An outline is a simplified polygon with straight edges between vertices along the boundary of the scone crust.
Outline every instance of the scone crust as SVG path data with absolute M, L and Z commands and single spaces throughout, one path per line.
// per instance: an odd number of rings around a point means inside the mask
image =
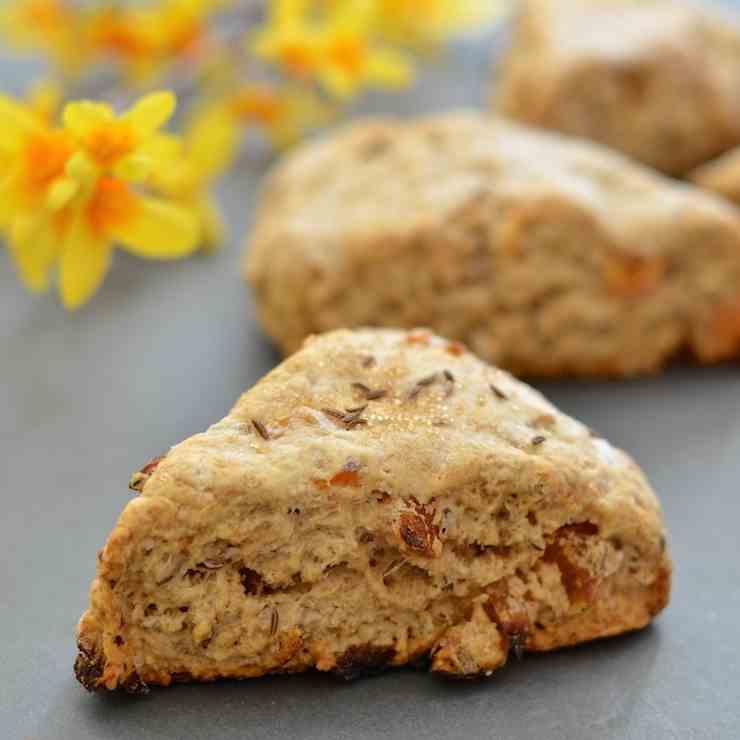
M 599 141 L 667 174 L 682 175 L 740 143 L 740 28 L 735 17 L 705 3 L 663 0 L 525 0 L 518 7 L 510 49 L 494 67 L 492 102 L 497 112 L 528 123 Z
M 520 376 L 580 376 L 617 377 L 656 372 L 673 357 L 687 351 L 704 363 L 737 356 L 740 340 L 740 214 L 720 199 L 685 185 L 679 185 L 596 145 L 464 111 L 412 121 L 372 120 L 355 124 L 286 158 L 269 179 L 244 259 L 244 274 L 253 291 L 261 324 L 286 354 L 296 350 L 307 335 L 345 326 L 429 326 L 444 336 L 462 341 L 481 357 Z
M 688 175 L 688 179 L 699 187 L 717 194 L 729 200 L 735 204 L 740 206 L 740 147 L 736 147 L 718 158 L 695 169 Z
M 434 672 L 461 678 L 487 674 L 505 662 L 509 649 L 548 650 L 645 626 L 668 601 L 671 569 L 660 506 L 640 470 L 627 455 L 558 411 L 537 392 L 474 357 L 466 348 L 423 331 L 338 331 L 313 339 L 243 396 L 224 420 L 175 447 L 136 481 L 141 493 L 127 505 L 100 555 L 89 607 L 79 623 L 76 674 L 85 687 L 142 691 L 147 685 L 320 669 L 349 678 L 427 658 Z M 238 614 L 262 624 L 242 647 Z M 180 560 L 170 571 L 172 548 L 162 562 L 154 557 L 163 544 L 177 546 Z M 367 620 L 344 629 L 352 603 L 355 611 L 368 610 Z M 179 600 L 165 617 L 161 598 L 168 588 Z M 362 407 L 357 417 L 339 419 L 333 411 Z M 326 604 L 347 604 L 340 619 Z M 172 654 L 169 637 L 189 647 Z M 215 544 L 221 548 L 217 562 L 206 551 Z M 159 585 L 141 587 L 149 577 Z M 325 635 L 324 623 L 337 617 Z

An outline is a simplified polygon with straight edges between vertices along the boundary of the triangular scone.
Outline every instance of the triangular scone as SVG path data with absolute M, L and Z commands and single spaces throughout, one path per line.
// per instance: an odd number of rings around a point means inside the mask
M 640 470 L 627 456 L 558 411 L 529 387 L 480 361 L 462 347 L 422 331 L 362 330 L 335 332 L 314 338 L 244 395 L 223 421 L 177 446 L 131 481 L 140 494 L 128 504 L 99 556 L 90 606 L 79 624 L 76 674 L 85 687 L 136 690 L 152 684 L 301 671 L 314 668 L 348 677 L 428 658 L 433 672 L 463 677 L 487 674 L 505 663 L 509 651 L 543 651 L 643 627 L 668 603 L 671 568 L 659 504 Z
M 522 376 L 625 376 L 656 371 L 671 358 L 688 350 L 706 363 L 730 357 L 740 352 L 740 212 L 715 196 L 668 179 L 595 144 L 472 113 L 452 113 L 409 121 L 372 120 L 354 124 L 320 142 L 306 145 L 279 165 L 267 188 L 245 257 L 245 273 L 253 288 L 262 325 L 287 353 L 296 350 L 307 335 L 341 327 L 373 326 L 410 327 L 424 325 L 449 338 L 462 341 L 483 359 Z
M 662 171 L 678 176 L 740 143 L 740 28 L 736 20 L 721 11 L 678 0 L 521 0 L 510 48 L 497 70 L 493 88 L 494 104 L 500 113 L 537 125 L 584 137 L 606 144 Z

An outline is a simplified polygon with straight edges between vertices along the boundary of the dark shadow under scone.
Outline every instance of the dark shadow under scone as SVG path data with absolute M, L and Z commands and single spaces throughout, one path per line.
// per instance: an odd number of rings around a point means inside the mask
M 349 678 L 427 659 L 432 672 L 457 677 L 484 676 L 504 664 L 510 651 L 543 651 L 643 627 L 668 603 L 671 568 L 659 504 L 638 467 L 624 454 L 555 409 L 535 391 L 478 360 L 463 347 L 422 331 L 342 331 L 316 337 L 245 394 L 224 420 L 179 445 L 131 479 L 137 496 L 127 505 L 100 554 L 89 606 L 79 624 L 76 676 L 87 687 L 144 691 L 147 685 L 318 669 Z

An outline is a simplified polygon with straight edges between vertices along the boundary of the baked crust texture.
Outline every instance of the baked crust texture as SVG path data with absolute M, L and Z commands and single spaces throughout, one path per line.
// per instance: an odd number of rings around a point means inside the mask
M 505 663 L 509 652 L 548 650 L 644 627 L 668 602 L 671 568 L 659 503 L 633 460 L 549 404 L 540 394 L 463 349 L 426 331 L 362 330 L 335 332 L 316 337 L 244 394 L 224 420 L 178 445 L 134 478 L 138 493 L 125 508 L 99 556 L 89 606 L 79 624 L 76 676 L 86 688 L 144 692 L 147 686 L 319 669 L 350 678 L 425 659 L 434 673 L 463 678 L 486 675 Z
M 718 158 L 695 169 L 688 175 L 688 179 L 699 187 L 715 193 L 731 201 L 736 205 L 740 205 L 740 147 L 736 147 Z
M 371 326 L 405 327 L 429 326 L 441 335 L 464 342 L 480 357 L 519 376 L 621 377 L 656 372 L 675 356 L 688 352 L 705 364 L 737 356 L 740 346 L 740 212 L 716 196 L 663 177 L 595 144 L 463 111 L 413 121 L 371 120 L 350 126 L 287 157 L 270 178 L 244 260 L 244 275 L 253 288 L 261 324 L 286 354 L 295 351 L 307 335 L 344 327 Z

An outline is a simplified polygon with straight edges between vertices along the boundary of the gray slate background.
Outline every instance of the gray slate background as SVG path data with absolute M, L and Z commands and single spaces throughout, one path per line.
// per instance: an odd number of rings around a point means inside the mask
M 27 296 L 13 276 L 7 255 L 0 250 L 0 475 L 2 479 L 0 598 L 0 739 L 93 738 L 295 738 L 568 738 L 740 738 L 740 592 L 738 585 L 740 498 L 740 375 L 736 366 L 711 369 L 675 368 L 663 377 L 620 383 L 559 383 L 540 386 L 553 401 L 632 453 L 644 467 L 664 503 L 677 570 L 672 604 L 655 625 L 642 633 L 512 663 L 488 682 L 449 684 L 410 670 L 345 685 L 318 674 L 155 690 L 146 698 L 87 695 L 72 677 L 75 623 L 86 604 L 97 552 L 129 497 L 128 476 L 147 459 L 222 417 L 238 396 L 279 360 L 255 324 L 250 298 L 236 273 L 241 240 L 251 221 L 263 163 L 235 174 L 221 188 L 233 238 L 217 256 L 164 265 L 134 260 L 121 253 L 102 291 L 81 313 L 67 316 L 52 297 Z M 431 70 L 411 95 L 368 99 L 364 109 L 410 113 L 482 102 L 487 43 L 457 47 L 446 65 Z M 0 88 L 18 92 L 33 68 L 0 56 Z

